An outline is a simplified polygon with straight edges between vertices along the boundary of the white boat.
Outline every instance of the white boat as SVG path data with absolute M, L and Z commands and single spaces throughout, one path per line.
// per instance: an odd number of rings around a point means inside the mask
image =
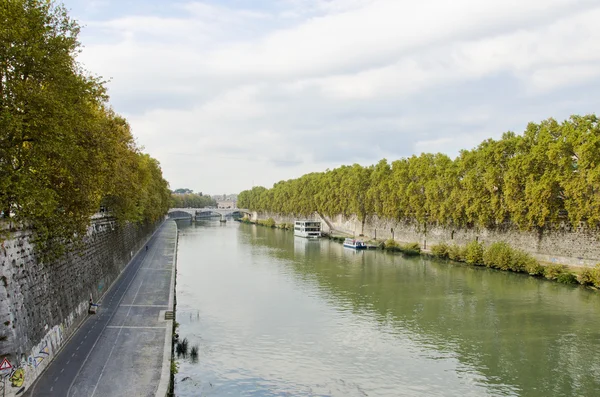
M 363 241 L 349 238 L 346 238 L 343 244 L 344 248 L 345 247 L 356 249 L 366 249 L 367 247 L 365 243 Z
M 317 238 L 321 237 L 321 221 L 298 220 L 300 221 L 295 221 L 294 228 L 294 235 L 296 236 L 310 238 Z

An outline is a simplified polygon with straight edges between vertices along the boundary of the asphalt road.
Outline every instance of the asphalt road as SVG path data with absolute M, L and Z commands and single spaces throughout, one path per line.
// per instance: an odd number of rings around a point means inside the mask
M 155 396 L 165 372 L 163 356 L 170 345 L 170 322 L 164 320 L 164 311 L 172 310 L 171 290 L 176 240 L 176 226 L 173 221 L 166 221 L 149 241 L 147 251 L 143 249 L 136 255 L 101 301 L 96 315 L 91 315 L 71 338 L 36 382 L 24 395 L 33 397 L 46 396 L 54 397 Z

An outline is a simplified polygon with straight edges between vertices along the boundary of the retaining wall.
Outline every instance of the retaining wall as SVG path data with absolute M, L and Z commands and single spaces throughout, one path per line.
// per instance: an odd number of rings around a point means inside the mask
M 48 364 L 64 342 L 87 316 L 88 302 L 91 297 L 96 302 L 118 276 L 134 255 L 145 243 L 159 224 L 134 225 L 130 224 L 121 227 L 111 217 L 101 217 L 92 221 L 82 247 L 51 263 L 39 263 L 30 242 L 30 233 L 26 230 L 12 232 L 10 239 L 2 242 L 0 250 L 0 357 L 6 357 L 13 366 L 13 371 L 3 371 L 2 376 L 8 377 L 18 368 L 22 369 L 25 380 L 22 386 L 12 386 L 10 380 L 6 379 L 6 388 L 3 392 L 8 396 L 21 394 L 23 389 L 29 386 Z
M 328 233 L 331 229 L 353 236 L 363 235 L 369 238 L 375 238 L 379 240 L 386 240 L 392 238 L 400 242 L 418 242 L 423 249 L 428 249 L 431 245 L 442 243 L 464 245 L 474 240 L 487 244 L 500 241 L 504 241 L 514 248 L 521 249 L 531 254 L 541 261 L 551 263 L 558 263 L 573 266 L 593 266 L 600 262 L 600 230 L 588 228 L 584 223 L 575 228 L 566 222 L 555 229 L 546 229 L 539 231 L 522 231 L 510 225 L 503 225 L 495 229 L 477 228 L 456 228 L 413 222 L 402 222 L 386 219 L 381 219 L 376 216 L 369 217 L 363 225 L 356 216 L 345 217 L 341 215 L 333 217 L 322 217 L 315 213 L 306 219 L 322 220 L 322 230 Z M 272 218 L 278 223 L 287 222 L 293 222 L 297 217 L 268 213 L 254 213 L 252 220 Z

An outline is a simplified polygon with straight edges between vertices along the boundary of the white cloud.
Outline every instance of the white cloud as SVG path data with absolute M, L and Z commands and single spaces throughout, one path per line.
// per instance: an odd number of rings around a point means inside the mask
M 88 69 L 112 79 L 109 85 L 114 106 L 128 117 L 140 142 L 160 161 L 173 187 L 185 186 L 208 192 L 236 191 L 250 187 L 252 179 L 268 185 L 280 180 L 342 164 L 373 163 L 383 156 L 392 159 L 426 150 L 456 154 L 460 148 L 471 148 L 483 139 L 510 129 L 520 131 L 532 117 L 562 117 L 596 108 L 600 103 L 592 91 L 600 81 L 600 23 L 600 5 L 594 0 L 454 0 L 424 0 L 417 2 L 390 0 L 292 0 L 274 2 L 270 8 L 243 10 L 194 2 L 170 6 L 160 3 L 169 12 L 139 13 L 132 11 L 90 21 L 82 37 L 85 47 L 81 59 Z M 589 95 L 582 89 L 575 98 L 568 89 L 589 86 Z M 187 172 L 188 168 L 212 170 L 208 173 Z M 553 93 L 561 93 L 560 101 L 550 99 Z

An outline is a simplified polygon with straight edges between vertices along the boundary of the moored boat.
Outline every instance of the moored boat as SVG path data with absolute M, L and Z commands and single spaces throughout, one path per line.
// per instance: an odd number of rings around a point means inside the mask
M 365 243 L 363 241 L 349 238 L 346 238 L 343 244 L 344 247 L 356 249 L 366 249 L 367 247 Z
M 294 235 L 296 236 L 310 238 L 317 238 L 321 237 L 321 222 L 318 221 L 301 220 L 295 221 L 294 228 Z

